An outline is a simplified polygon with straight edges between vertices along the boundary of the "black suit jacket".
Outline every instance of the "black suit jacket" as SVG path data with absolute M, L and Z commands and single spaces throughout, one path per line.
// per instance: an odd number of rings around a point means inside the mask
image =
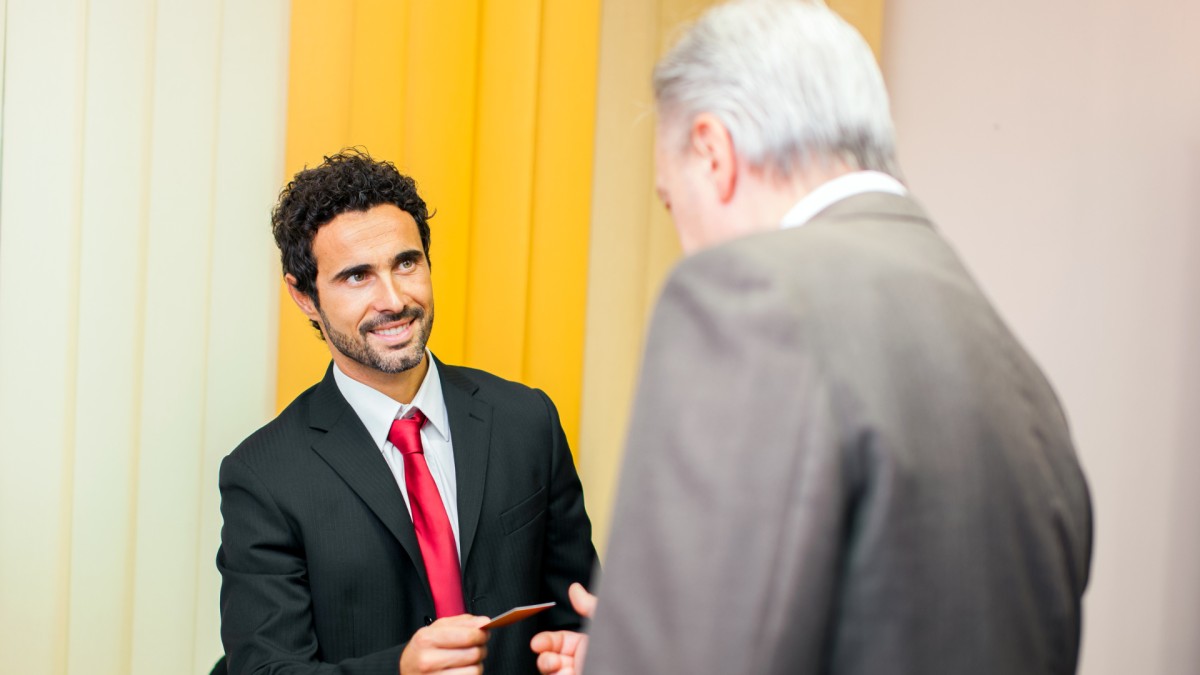
M 222 576 L 222 637 L 232 673 L 293 673 L 396 674 L 399 656 L 411 635 L 436 615 L 414 530 L 400 491 L 381 453 L 335 384 L 331 367 L 322 381 L 299 396 L 277 418 L 247 438 L 221 463 L 220 480 L 224 524 L 217 564 Z M 468 613 L 491 616 L 515 606 L 554 600 L 560 604 L 535 618 L 493 632 L 484 669 L 490 673 L 536 673 L 529 640 L 537 630 L 578 627 L 565 592 L 572 581 L 587 583 L 596 558 L 581 488 L 554 405 L 544 393 L 476 370 L 438 364 L 455 456 L 464 596 Z

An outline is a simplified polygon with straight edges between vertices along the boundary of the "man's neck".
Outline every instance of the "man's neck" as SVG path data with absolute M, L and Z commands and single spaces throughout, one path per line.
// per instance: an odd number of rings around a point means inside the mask
M 745 234 L 776 229 L 784 217 L 793 206 L 811 192 L 822 185 L 852 170 L 840 163 L 829 167 L 812 166 L 795 172 L 790 176 L 784 177 L 772 172 L 754 169 L 743 175 L 743 183 L 739 190 L 739 204 L 735 206 L 735 211 L 744 215 Z
M 419 389 L 429 368 L 430 357 L 427 352 L 416 367 L 397 373 L 386 373 L 362 364 L 338 354 L 333 357 L 337 365 L 345 375 L 388 396 L 399 403 L 406 404 L 411 403 Z

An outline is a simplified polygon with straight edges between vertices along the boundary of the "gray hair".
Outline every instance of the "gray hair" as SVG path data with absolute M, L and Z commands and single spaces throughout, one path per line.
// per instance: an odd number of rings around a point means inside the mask
M 717 6 L 702 16 L 654 68 L 653 86 L 661 120 L 674 126 L 706 112 L 716 116 L 730 133 L 738 154 L 755 167 L 772 170 L 787 178 L 797 171 L 839 160 L 855 169 L 876 170 L 899 176 L 895 155 L 894 133 L 884 81 L 872 52 L 859 33 L 818 0 L 740 0 Z

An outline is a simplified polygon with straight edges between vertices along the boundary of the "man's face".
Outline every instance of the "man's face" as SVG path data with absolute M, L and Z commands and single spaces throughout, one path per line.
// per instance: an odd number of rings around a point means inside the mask
M 421 365 L 433 324 L 434 310 L 430 268 L 424 253 L 417 225 L 411 215 L 391 204 L 375 206 L 365 212 L 352 211 L 341 214 L 319 229 L 312 242 L 313 252 L 317 264 L 316 303 L 302 310 L 321 325 L 335 361 L 343 371 L 361 381 L 383 374 L 402 373 Z
M 678 125 L 660 121 L 657 128 L 655 143 L 655 173 L 657 194 L 672 218 L 683 251 L 690 254 L 712 243 L 711 229 L 715 206 L 711 186 L 700 178 L 698 162 L 702 161 L 690 143 L 686 142 Z

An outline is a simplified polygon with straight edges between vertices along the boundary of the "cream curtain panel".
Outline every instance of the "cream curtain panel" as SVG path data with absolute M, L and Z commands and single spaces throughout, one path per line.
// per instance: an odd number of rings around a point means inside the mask
M 4 7 L 3 139 L 0 160 L 0 555 L 0 651 L 5 672 L 31 674 L 206 673 L 219 655 L 216 554 L 219 526 L 216 468 L 221 456 L 269 415 L 273 404 L 276 318 L 273 252 L 264 222 L 282 171 L 288 4 L 284 2 L 155 2 L 151 0 L 9 0 Z

